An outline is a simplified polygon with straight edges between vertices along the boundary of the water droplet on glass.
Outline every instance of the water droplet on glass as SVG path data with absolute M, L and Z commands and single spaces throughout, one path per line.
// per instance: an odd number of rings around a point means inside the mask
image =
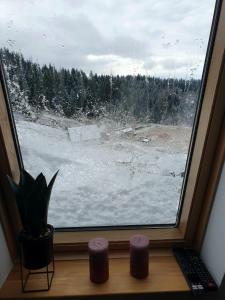
M 10 20 L 7 24 L 7 28 L 10 29 L 11 28 L 13 24 L 13 20 Z
M 165 43 L 164 43 L 161 45 L 165 48 L 169 48 L 171 45 L 171 43 L 169 42 Z
M 16 41 L 12 39 L 8 39 L 10 40 L 7 40 L 7 44 L 11 47 L 13 47 L 15 45 Z
M 43 39 L 44 38 L 47 38 L 47 35 L 46 34 L 42 34 Z

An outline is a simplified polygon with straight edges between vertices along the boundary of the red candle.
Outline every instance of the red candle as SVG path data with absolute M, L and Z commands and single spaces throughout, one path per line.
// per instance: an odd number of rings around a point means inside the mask
M 95 283 L 102 283 L 108 280 L 109 276 L 109 272 L 108 251 L 108 242 L 106 239 L 102 238 L 96 238 L 91 240 L 90 240 L 88 244 L 89 258 L 90 278 L 91 281 Z
M 149 273 L 149 240 L 146 236 L 142 235 L 134 235 L 130 240 L 130 274 L 136 278 L 142 279 L 143 278 L 147 277 Z

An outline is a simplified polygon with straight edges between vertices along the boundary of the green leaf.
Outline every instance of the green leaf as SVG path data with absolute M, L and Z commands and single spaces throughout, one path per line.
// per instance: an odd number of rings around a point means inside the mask
M 6 177 L 11 189 L 15 196 L 17 196 L 19 193 L 19 186 L 12 180 L 10 176 L 6 175 Z
M 26 223 L 25 208 L 24 201 L 23 197 L 21 193 L 21 189 L 19 185 L 18 185 L 7 175 L 6 177 L 10 185 L 11 189 L 14 194 L 17 205 L 19 211 L 22 224 L 25 229 L 26 227 Z
M 19 185 L 25 187 L 29 186 L 36 180 L 24 169 L 22 169 L 20 175 L 20 180 Z
M 39 235 L 43 233 L 46 229 L 47 223 L 46 225 L 43 221 L 46 209 L 46 203 L 45 199 L 47 191 L 47 185 L 46 180 L 43 174 L 41 173 L 40 173 L 33 184 L 31 193 L 29 196 L 29 203 L 27 204 L 29 209 L 28 213 L 29 213 L 28 217 L 31 227 L 32 235 Z
M 54 174 L 54 175 L 51 180 L 47 188 L 47 193 L 49 194 L 49 198 L 52 190 L 53 185 L 58 174 L 59 170 Z
M 53 186 L 56 178 L 58 174 L 59 170 L 54 174 L 54 175 L 51 180 L 47 188 L 46 199 L 46 209 L 44 217 L 44 219 L 47 225 L 47 223 L 48 210 L 50 198 L 52 189 Z

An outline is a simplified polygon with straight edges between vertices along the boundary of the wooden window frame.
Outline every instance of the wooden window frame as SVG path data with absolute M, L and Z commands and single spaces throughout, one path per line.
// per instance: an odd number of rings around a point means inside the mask
M 98 236 L 106 237 L 110 242 L 110 249 L 127 249 L 130 236 L 136 233 L 143 233 L 149 237 L 151 247 L 170 247 L 176 245 L 192 246 L 198 249 L 200 249 L 202 243 L 214 197 L 218 181 L 224 160 L 225 146 L 225 124 L 224 120 L 225 110 L 225 29 L 225 0 L 217 1 L 217 8 L 218 14 L 216 18 L 214 42 L 211 48 L 210 59 L 208 66 L 205 66 L 205 85 L 202 90 L 202 94 L 203 100 L 199 116 L 195 142 L 192 146 L 192 159 L 188 174 L 185 196 L 181 212 L 179 225 L 175 228 L 161 228 L 118 230 L 82 231 L 72 232 L 55 232 L 54 245 L 56 251 L 84 251 L 87 247 L 87 243 L 89 239 Z M 8 102 L 5 100 L 8 98 L 6 86 L 4 82 L 4 78 L 1 78 L 0 87 L 0 218 L 12 258 L 15 258 L 17 253 L 16 236 L 20 228 L 20 224 L 15 203 L 12 199 L 11 193 L 6 183 L 5 175 L 8 174 L 18 181 L 20 169 L 20 157 L 14 125 Z

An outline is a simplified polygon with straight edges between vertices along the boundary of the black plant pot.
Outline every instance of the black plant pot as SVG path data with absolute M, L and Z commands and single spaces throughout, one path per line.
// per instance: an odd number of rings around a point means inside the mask
M 25 268 L 30 270 L 34 270 L 39 269 L 45 267 L 50 264 L 53 259 L 53 238 L 54 230 L 53 226 L 48 224 L 47 226 L 49 230 L 45 236 L 35 239 L 27 236 L 25 231 L 22 231 L 19 236 L 19 240 L 21 249 L 22 263 Z

